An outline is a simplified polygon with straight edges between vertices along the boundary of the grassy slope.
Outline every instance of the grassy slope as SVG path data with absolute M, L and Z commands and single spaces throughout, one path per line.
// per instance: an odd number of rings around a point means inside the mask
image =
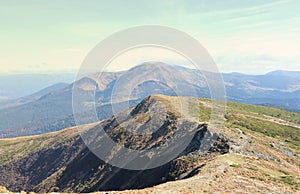
M 300 147 L 300 114 L 295 113 L 268 107 L 249 105 L 237 103 L 229 102 L 227 108 L 226 121 L 225 125 L 230 128 L 235 128 L 237 127 L 246 132 L 254 132 L 262 134 L 271 137 L 273 137 L 281 141 L 285 142 L 292 148 L 296 149 L 299 154 Z
M 300 114 L 294 113 L 272 108 L 228 102 L 227 107 L 226 121 L 222 132 L 232 140 L 232 147 L 234 148 L 236 144 L 240 144 L 236 150 L 231 153 L 219 156 L 215 159 L 207 162 L 198 175 L 187 180 L 183 180 L 164 184 L 148 189 L 150 191 L 170 190 L 177 188 L 187 192 L 195 192 L 199 189 L 204 192 L 215 191 L 222 189 L 229 191 L 233 189 L 249 190 L 249 192 L 256 192 L 257 188 L 265 189 L 265 192 L 275 191 L 279 189 L 292 192 L 297 191 L 300 183 L 300 161 L 295 154 L 299 154 L 300 122 Z M 0 139 L 0 165 L 11 160 L 20 158 L 31 152 L 47 147 L 55 142 L 63 141 L 78 134 L 76 128 L 70 128 L 65 130 L 48 134 L 35 136 L 10 139 Z M 205 99 L 201 99 L 201 118 L 208 119 L 210 101 Z M 224 169 L 219 171 L 212 171 L 211 168 Z M 254 189 L 252 185 L 256 185 Z
M 47 148 L 56 143 L 60 142 L 65 141 L 78 135 L 78 127 L 72 127 L 56 132 L 54 132 L 46 134 L 31 136 L 15 138 L 0 139 L 0 165 L 12 160 L 16 160 L 21 158 L 27 155 L 32 152 L 35 152 L 42 149 Z M 89 124 L 87 125 L 81 126 L 80 130 L 85 130 L 96 124 Z
M 227 154 L 217 156 L 217 157 L 201 163 L 200 159 L 195 165 L 199 166 L 203 165 L 199 173 L 191 178 L 169 182 L 149 188 L 138 190 L 130 190 L 110 193 L 122 193 L 129 194 L 146 193 L 229 193 L 233 192 L 235 193 L 299 193 L 300 177 L 299 140 L 300 136 L 300 114 L 290 112 L 273 108 L 228 102 L 227 107 L 226 121 L 222 130 L 230 140 L 232 149 L 236 144 L 240 144 L 238 149 Z M 209 112 L 210 100 L 202 99 L 199 101 L 202 103 L 200 117 L 207 120 Z

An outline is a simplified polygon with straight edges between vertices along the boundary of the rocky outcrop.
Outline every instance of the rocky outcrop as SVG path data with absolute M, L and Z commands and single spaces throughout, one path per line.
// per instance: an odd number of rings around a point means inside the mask
M 193 122 L 178 112 L 178 106 L 176 106 L 175 97 L 160 96 L 148 97 L 135 107 L 122 112 L 86 130 L 86 132 L 100 131 L 100 129 L 105 129 L 106 133 L 116 142 L 122 144 L 131 149 L 152 149 L 162 145 L 168 145 L 169 141 L 178 129 L 179 122 L 183 123 L 187 130 L 195 131 L 193 135 L 185 148 L 170 161 L 161 166 L 144 170 L 131 170 L 116 167 L 106 163 L 93 154 L 86 146 L 79 135 L 61 141 L 54 144 L 49 147 L 30 153 L 26 156 L 20 159 L 8 162 L 0 166 L 0 185 L 4 185 L 10 190 L 16 192 L 23 190 L 29 192 L 29 191 L 42 192 L 84 192 L 117 190 L 132 189 L 139 189 L 149 187 L 169 181 L 181 179 L 193 176 L 198 172 L 202 165 L 198 165 L 200 158 L 205 158 L 219 154 L 227 153 L 229 149 L 226 138 L 222 137 L 217 137 L 212 146 L 207 153 L 198 152 L 205 133 L 209 133 L 206 124 Z M 155 132 L 144 135 L 138 134 L 135 132 L 144 132 L 149 128 L 149 123 L 158 128 Z M 184 134 L 178 133 L 176 138 L 181 139 Z M 135 125 L 131 125 L 133 120 L 139 123 Z M 164 118 L 160 115 L 166 113 Z M 96 133 L 92 133 L 97 137 Z M 174 149 L 177 149 L 176 144 Z
M 184 138 L 184 134 L 178 132 L 180 124 L 188 131 L 193 132 L 190 140 L 179 153 L 165 164 L 153 168 L 142 170 L 130 170 L 113 166 L 100 159 L 89 150 L 75 128 L 34 137 L 0 140 L 0 185 L 4 186 L 11 191 L 18 192 L 22 190 L 40 193 L 53 192 L 77 193 L 102 191 L 108 193 L 224 193 L 299 193 L 300 174 L 299 163 L 299 157 L 293 153 L 298 153 L 298 128 L 288 127 L 283 123 L 271 123 L 275 119 L 265 120 L 272 114 L 284 113 L 282 111 L 257 107 L 233 103 L 228 105 L 225 124 L 218 135 L 212 132 L 207 124 L 193 119 L 193 115 L 181 114 L 178 98 L 159 95 L 146 98 L 141 103 L 102 122 L 79 127 L 85 135 L 90 133 L 91 139 L 106 145 L 97 132 L 102 130 L 118 145 L 135 150 L 150 150 L 162 146 L 170 146 L 172 139 L 176 139 L 173 149 L 179 149 L 181 144 L 180 140 Z M 207 114 L 205 107 L 211 107 L 209 100 L 201 99 L 202 109 L 202 115 Z M 282 118 L 283 120 L 287 118 L 295 123 L 299 121 L 300 116 L 285 112 L 289 115 Z M 196 106 L 190 103 L 197 102 L 197 99 L 183 98 L 192 108 Z M 118 156 L 120 150 L 116 149 L 108 153 L 112 156 Z M 209 138 L 212 144 L 204 144 Z M 203 145 L 209 145 L 207 150 L 203 149 Z M 154 126 L 155 131 L 151 131 L 149 126 Z M 145 158 L 152 156 L 140 155 Z M 283 128 L 285 133 L 280 133 Z M 255 116 L 255 120 L 249 119 Z

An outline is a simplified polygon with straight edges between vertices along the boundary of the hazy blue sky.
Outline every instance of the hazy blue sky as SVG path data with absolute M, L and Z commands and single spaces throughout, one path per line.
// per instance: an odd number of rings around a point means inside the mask
M 49 1 L 31 0 L 22 1 L 8 0 L 0 0 L 0 7 L 0 74 L 38 72 L 75 72 L 87 53 L 100 41 L 114 32 L 133 26 L 151 24 L 166 25 L 186 32 L 198 39 L 208 50 L 217 63 L 221 71 L 226 72 L 234 71 L 248 73 L 259 74 L 278 69 L 293 70 L 300 70 L 300 1 L 294 0 L 262 1 L 243 1 L 239 0 L 213 1 L 188 0 L 184 1 L 167 0 L 135 1 L 126 0 L 112 1 L 73 1 L 53 0 Z

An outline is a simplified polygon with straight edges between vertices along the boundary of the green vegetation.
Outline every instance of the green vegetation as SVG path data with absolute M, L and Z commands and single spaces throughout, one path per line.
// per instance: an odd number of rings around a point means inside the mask
M 284 142 L 293 148 L 299 150 L 300 148 L 300 114 L 295 113 L 268 107 L 251 105 L 244 104 L 232 102 L 227 102 L 227 113 L 225 116 L 226 122 L 224 123 L 226 127 L 231 128 L 238 128 L 245 132 L 253 132 L 262 134 L 271 137 L 276 138 L 281 141 Z M 201 103 L 200 104 L 200 111 L 199 116 L 201 121 L 208 121 L 210 117 L 210 113 L 211 109 Z M 211 101 L 207 99 L 201 99 L 200 102 L 211 104 Z M 191 110 L 196 109 L 190 105 Z
M 254 167 L 250 167 L 252 166 L 248 167 L 248 169 L 255 171 L 258 171 L 258 168 Z
M 282 173 L 285 175 L 289 175 L 289 173 L 280 169 L 278 170 L 281 174 Z
M 281 176 L 281 179 L 280 180 L 284 183 L 290 185 L 294 185 L 297 183 L 293 180 L 295 179 L 291 176 Z
M 202 122 L 208 122 L 210 118 L 211 108 L 208 107 L 203 105 L 202 102 L 209 103 L 211 103 L 211 100 L 207 99 L 201 99 L 201 100 L 189 102 L 188 105 L 189 114 L 191 114 L 191 116 L 199 117 L 199 120 Z
M 277 138 L 281 141 L 285 142 L 293 148 L 296 149 L 300 149 L 300 129 L 297 127 L 300 122 L 300 114 L 294 113 L 272 108 L 259 106 L 250 105 L 228 102 L 225 126 L 231 128 L 238 128 L 246 132 L 256 132 L 270 137 Z
M 296 149 L 300 149 L 300 129 L 295 127 L 283 125 L 278 124 L 271 121 L 260 120 L 255 118 L 247 117 L 237 117 L 233 115 L 227 115 L 228 120 L 227 121 L 226 125 L 229 127 L 239 128 L 247 132 L 247 131 L 251 131 L 258 132 L 271 137 L 277 137 L 282 141 L 284 141 L 288 143 L 293 147 Z
M 230 167 L 239 168 L 240 168 L 242 167 L 238 164 L 230 164 Z
M 168 176 L 168 179 L 171 180 L 175 180 L 176 176 L 175 172 L 170 172 Z
M 55 143 L 65 141 L 65 140 L 74 137 L 76 133 L 77 135 L 77 130 L 71 129 L 67 129 L 59 132 L 55 132 L 43 135 L 29 137 L 25 137 L 8 139 L 0 139 L 0 165 L 12 160 L 15 160 L 24 157 L 30 153 L 40 150 L 44 148 L 47 148 Z
M 252 115 L 261 116 L 265 115 L 268 116 L 273 117 L 297 124 L 300 124 L 300 114 L 283 110 L 278 109 L 269 107 L 252 105 L 247 104 L 243 104 L 234 102 L 227 102 L 227 111 L 229 112 L 233 112 L 237 114 L 240 113 L 245 113 L 248 115 Z

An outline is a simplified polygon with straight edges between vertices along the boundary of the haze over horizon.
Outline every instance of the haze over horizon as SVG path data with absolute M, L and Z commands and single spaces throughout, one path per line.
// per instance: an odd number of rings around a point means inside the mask
M 246 2 L 242 1 L 219 2 L 215 1 L 155 1 L 130 1 L 126 2 L 118 1 L 105 2 L 97 1 L 91 1 L 87 3 L 83 1 L 72 1 L 72 5 L 66 1 L 41 2 L 32 0 L 24 2 L 12 0 L 14 1 L 2 1 L 0 6 L 1 40 L 0 50 L 2 55 L 0 59 L 0 74 L 49 73 L 76 73 L 87 53 L 99 42 L 114 32 L 134 26 L 155 24 L 169 26 L 186 32 L 197 39 L 209 52 L 222 72 L 235 72 L 251 74 L 263 74 L 276 70 L 300 71 L 300 59 L 299 55 L 300 45 L 300 17 L 298 13 L 300 4 L 297 0 L 259 1 Z M 170 55 L 171 63 L 180 64 L 180 59 Z M 120 65 L 110 70 L 117 70 L 122 69 Z M 128 61 L 123 61 L 127 69 Z M 146 53 L 140 52 L 142 58 Z M 138 62 L 133 60 L 134 65 Z
M 78 72 L 77 71 L 79 70 L 75 70 L 73 71 L 69 71 L 55 72 L 57 71 L 49 72 L 21 72 L 1 73 L 0 71 L 0 76 L 16 76 L 39 75 L 57 75 L 61 76 L 68 75 L 67 81 L 64 82 L 69 83 L 70 83 L 76 80 L 76 76 Z M 300 72 L 300 70 L 291 70 L 275 69 L 277 70 L 272 70 L 260 73 L 250 73 L 234 71 L 226 72 L 221 72 L 219 73 L 226 74 L 235 74 L 254 75 L 265 75 L 270 73 L 279 72 Z M 140 64 L 137 65 L 127 66 L 123 69 L 113 69 L 103 70 L 103 72 L 119 72 L 128 70 L 136 66 L 142 65 Z M 186 68 L 195 69 L 195 68 L 179 65 L 176 64 L 175 66 L 181 66 Z M 167 64 L 172 66 L 175 64 Z M 100 72 L 102 71 L 97 71 Z
M 279 193 L 300 193 L 300 0 L 255 0 L 251 1 L 231 0 L 125 0 L 87 0 L 54 0 L 50 1 L 30 0 L 2 0 L 0 7 L 0 193 L 112 193 L 116 194 L 153 193 Z

